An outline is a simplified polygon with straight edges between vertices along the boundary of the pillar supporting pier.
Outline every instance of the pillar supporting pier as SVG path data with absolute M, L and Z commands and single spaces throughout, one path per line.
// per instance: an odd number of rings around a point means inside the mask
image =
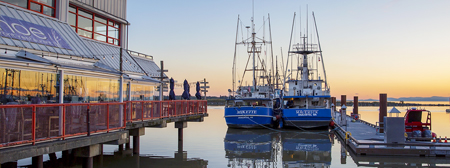
M 187 153 L 183 151 L 183 132 L 184 128 L 187 128 L 187 122 L 183 121 L 179 121 L 181 122 L 175 122 L 175 128 L 178 128 L 178 150 L 175 154 L 175 158 L 178 159 L 183 160 L 187 159 Z
M 82 157 L 83 159 L 83 168 L 93 168 L 93 160 L 94 156 L 98 156 L 99 155 L 103 152 L 102 149 L 102 145 L 100 144 L 95 144 L 93 145 L 92 145 L 75 149 L 75 156 L 78 157 Z
M 133 136 L 133 154 L 139 154 L 140 152 L 140 136 L 145 135 L 145 127 L 139 127 L 141 128 L 137 128 L 129 130 L 130 136 Z
M 43 155 L 39 155 L 39 156 L 32 157 L 32 167 L 35 168 L 43 168 Z

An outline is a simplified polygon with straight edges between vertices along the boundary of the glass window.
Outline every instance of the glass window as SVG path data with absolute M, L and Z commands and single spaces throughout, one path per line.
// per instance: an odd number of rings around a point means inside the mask
M 78 29 L 78 34 L 82 36 L 89 37 L 87 38 L 92 38 L 92 32 L 83 30 L 84 29 Z
M 43 14 L 51 16 L 54 16 L 54 9 L 52 8 L 50 8 L 46 6 L 44 6 L 43 9 Z
M 54 0 L 33 0 L 31 1 L 42 3 L 50 6 L 54 6 Z
M 118 39 L 119 37 L 119 33 L 118 29 L 110 27 L 109 26 L 108 32 L 108 36 L 113 38 Z
M 78 27 L 86 30 L 92 31 L 92 20 L 84 18 L 84 17 L 79 16 L 78 19 Z
M 68 16 L 68 21 L 70 25 L 75 26 L 76 26 L 76 15 L 72 13 L 69 13 Z
M 53 103 L 57 103 L 58 97 L 58 91 L 59 85 L 57 81 L 59 75 L 55 73 L 48 73 L 44 72 L 30 71 L 11 69 L 6 69 L 2 68 L 4 69 L 0 69 L 0 104 L 38 104 Z
M 78 13 L 79 15 L 92 19 L 93 15 L 92 17 L 92 14 L 85 12 L 81 10 L 79 10 Z
M 65 81 L 64 86 L 64 103 L 91 103 L 106 102 L 110 102 L 119 101 L 119 80 L 100 78 L 96 78 L 79 76 L 69 75 L 65 75 L 64 80 Z
M 145 85 L 137 84 L 133 84 L 132 82 L 131 87 L 131 101 L 148 100 L 153 100 L 154 88 L 154 86 Z
M 69 9 L 70 12 L 77 13 L 76 11 L 76 7 L 72 6 L 70 6 Z
M 115 22 L 114 21 L 95 14 L 80 10 L 81 9 L 75 6 L 69 6 L 69 16 L 68 21 L 71 26 L 76 27 L 75 29 L 79 35 L 101 41 L 116 45 L 119 45 L 120 37 L 120 29 L 119 23 Z
M 55 15 L 55 8 L 56 10 L 55 4 L 56 0 L 0 0 L 1 1 L 2 1 L 15 5 L 32 10 L 46 15 L 54 17 Z
M 2 1 L 12 4 L 25 8 L 27 8 L 28 3 L 27 0 L 2 0 Z
M 95 22 L 94 24 L 95 28 L 94 26 L 94 32 L 97 33 L 104 35 L 106 35 L 107 26 L 106 25 L 101 23 Z M 105 40 L 107 39 L 103 40 L 103 41 L 107 41 Z
M 97 34 L 94 34 L 94 39 L 101 41 L 106 41 L 106 36 L 101 35 Z
M 96 15 L 95 20 L 104 24 L 107 24 L 107 20 L 103 18 L 99 17 Z
M 30 3 L 30 9 L 38 12 L 41 12 L 41 5 L 34 3 Z

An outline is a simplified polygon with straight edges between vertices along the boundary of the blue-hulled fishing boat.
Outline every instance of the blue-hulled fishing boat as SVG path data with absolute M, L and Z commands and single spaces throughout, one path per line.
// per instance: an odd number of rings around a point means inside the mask
M 278 126 L 276 114 L 274 111 L 273 107 L 275 100 L 273 83 L 270 79 L 270 75 L 267 71 L 267 63 L 263 58 L 267 57 L 267 54 L 272 52 L 261 52 L 263 51 L 267 51 L 267 48 L 271 49 L 271 38 L 267 39 L 263 37 L 257 37 L 255 30 L 255 25 L 253 19 L 251 21 L 251 26 L 246 26 L 247 30 L 251 28 L 251 36 L 242 38 L 242 41 L 238 41 L 239 29 L 243 27 L 238 17 L 238 23 L 236 35 L 235 51 L 233 65 L 232 86 L 233 90 L 229 89 L 229 98 L 226 102 L 224 116 L 228 127 L 239 128 L 244 128 L 267 127 Z M 237 69 L 237 51 L 239 45 L 243 45 L 247 53 L 248 57 L 242 77 L 237 77 L 236 73 Z M 245 72 L 249 71 L 252 72 L 252 78 L 245 78 Z M 243 84 L 246 79 L 253 82 L 250 85 Z M 252 67 L 248 68 L 249 61 L 252 63 Z M 268 19 L 270 26 L 270 19 Z
M 315 128 L 318 127 L 327 127 L 332 119 L 331 114 L 331 102 L 330 89 L 327 83 L 325 67 L 324 66 L 322 53 L 316 26 L 317 44 L 313 44 L 312 41 L 307 32 L 302 36 L 300 41 L 289 48 L 289 57 L 297 62 L 297 67 L 292 67 L 286 79 L 287 86 L 283 99 L 285 104 L 282 111 L 282 120 L 279 127 Z M 289 61 L 286 66 L 288 69 Z

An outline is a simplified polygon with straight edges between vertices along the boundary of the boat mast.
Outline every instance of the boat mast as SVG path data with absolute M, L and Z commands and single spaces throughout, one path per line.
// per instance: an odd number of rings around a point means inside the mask
M 238 14 L 237 25 L 236 33 L 235 46 L 234 57 L 233 61 L 232 74 L 232 93 L 233 91 L 232 95 L 235 96 L 235 87 L 236 83 L 235 85 L 236 75 L 236 52 L 238 43 L 237 42 L 238 37 L 239 23 L 239 16 Z
M 256 50 L 256 46 L 255 37 L 256 35 L 254 23 L 254 12 L 251 20 L 252 26 L 252 55 L 253 66 L 252 70 L 253 74 L 253 86 L 256 92 L 256 87 L 257 83 L 255 74 L 256 70 L 255 62 L 256 62 L 255 56 Z

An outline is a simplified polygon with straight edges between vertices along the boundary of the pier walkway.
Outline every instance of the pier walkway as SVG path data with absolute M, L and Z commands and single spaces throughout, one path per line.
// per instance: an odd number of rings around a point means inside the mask
M 145 127 L 166 127 L 168 122 L 175 122 L 175 127 L 179 129 L 179 137 L 181 131 L 181 141 L 182 139 L 182 130 L 187 127 L 187 122 L 202 122 L 204 117 L 208 116 L 207 111 L 207 100 L 177 100 L 173 101 L 134 101 L 105 103 L 51 104 L 0 105 L 0 164 L 17 161 L 21 159 L 33 157 L 33 164 L 37 167 L 42 167 L 43 154 L 53 154 L 60 151 L 66 152 L 70 150 L 78 157 L 88 157 L 86 167 L 91 167 L 93 157 L 102 153 L 102 144 L 106 144 L 119 145 L 119 151 L 124 143 L 130 149 L 130 136 L 133 136 L 133 153 L 139 154 L 139 136 L 145 135 Z
M 337 135 L 344 140 L 346 145 L 348 145 L 349 149 L 357 155 L 380 155 L 387 156 L 391 155 L 402 156 L 425 156 L 434 157 L 438 156 L 443 157 L 450 157 L 450 143 L 435 143 L 428 141 L 405 141 L 405 143 L 385 143 L 384 138 L 385 135 L 382 133 L 377 133 L 377 126 L 373 124 L 360 120 L 353 122 L 350 116 L 345 115 L 345 120 L 342 120 L 340 113 L 336 112 L 335 118 L 336 128 L 335 128 Z

